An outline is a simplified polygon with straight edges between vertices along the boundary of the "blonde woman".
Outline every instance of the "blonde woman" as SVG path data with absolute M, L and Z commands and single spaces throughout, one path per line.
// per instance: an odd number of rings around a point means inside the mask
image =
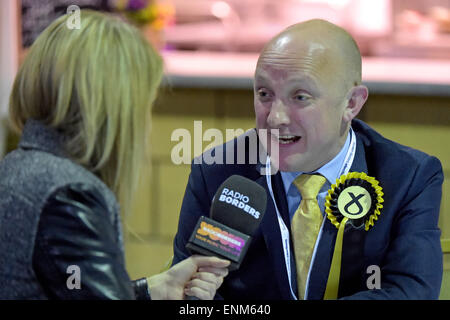
M 226 275 L 229 262 L 218 259 L 196 256 L 156 276 L 130 281 L 125 269 L 119 208 L 126 213 L 130 210 L 141 167 L 145 159 L 146 141 L 149 132 L 151 105 L 155 98 L 162 73 L 162 60 L 135 28 L 116 18 L 96 12 L 81 11 L 81 29 L 68 29 L 65 16 L 57 19 L 35 41 L 16 77 L 10 99 L 10 116 L 12 124 L 21 134 L 20 146 L 4 158 L 0 165 L 0 299 L 44 299 L 48 298 L 79 299 L 181 299 L 188 295 L 211 300 Z M 69 285 L 72 270 L 79 270 L 79 285 Z

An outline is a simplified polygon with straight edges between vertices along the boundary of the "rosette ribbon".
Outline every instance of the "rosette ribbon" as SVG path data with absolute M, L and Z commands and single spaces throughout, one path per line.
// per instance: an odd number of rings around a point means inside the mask
M 367 175 L 366 173 L 351 172 L 341 176 L 331 187 L 325 199 L 325 212 L 329 220 L 338 230 L 326 288 L 324 296 L 324 300 L 333 299 L 337 299 L 339 292 L 339 283 L 341 275 L 341 270 L 342 256 L 345 249 L 343 247 L 345 226 L 349 225 L 353 228 L 362 232 L 363 227 L 366 232 L 372 228 L 380 215 L 384 200 L 382 197 L 384 195 L 378 181 L 374 178 Z

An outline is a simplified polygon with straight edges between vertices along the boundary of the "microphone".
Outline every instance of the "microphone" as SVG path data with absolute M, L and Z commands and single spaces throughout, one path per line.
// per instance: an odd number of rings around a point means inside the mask
M 267 200 L 267 195 L 265 189 L 253 181 L 241 176 L 233 175 L 224 181 L 218 189 L 212 201 L 210 213 L 210 218 L 204 216 L 200 217 L 194 230 L 186 246 L 191 254 L 198 253 L 204 255 L 217 257 L 230 260 L 229 270 L 233 271 L 239 268 L 245 256 L 253 235 L 261 222 L 266 210 Z

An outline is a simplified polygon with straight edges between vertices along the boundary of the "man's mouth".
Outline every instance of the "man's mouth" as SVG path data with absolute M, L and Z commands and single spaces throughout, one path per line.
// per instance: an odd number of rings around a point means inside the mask
M 281 135 L 277 137 L 280 144 L 291 144 L 296 142 L 300 140 L 301 138 L 301 136 L 287 135 Z

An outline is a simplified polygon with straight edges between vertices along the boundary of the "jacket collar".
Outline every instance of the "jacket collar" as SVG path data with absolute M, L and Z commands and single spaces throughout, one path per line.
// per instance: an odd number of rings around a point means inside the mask
M 308 290 L 308 300 L 317 300 L 322 299 L 326 288 L 332 257 L 334 250 L 335 239 L 337 234 L 337 228 L 326 218 L 322 231 L 322 235 L 320 239 L 311 271 Z M 355 130 L 356 138 L 356 151 L 354 159 L 349 172 L 363 172 L 368 173 L 363 138 L 360 133 Z
M 19 148 L 26 149 L 33 149 L 46 152 L 51 153 L 57 156 L 63 157 L 67 156 L 65 151 L 61 134 L 55 129 L 45 125 L 40 121 L 32 119 L 28 119 L 23 129 L 21 137 L 19 143 Z
M 289 283 L 286 270 L 280 230 L 278 226 L 277 213 L 272 199 L 268 194 L 268 199 L 266 212 L 260 226 L 262 233 L 269 255 L 272 265 L 275 271 L 274 277 L 276 277 L 279 289 L 281 293 L 281 299 L 286 300 L 292 299 L 289 287 Z M 272 177 L 273 189 L 276 190 L 281 190 L 282 194 L 284 192 L 279 171 L 275 176 Z M 260 175 L 255 181 L 267 190 L 268 188 L 265 175 Z M 288 212 L 287 209 L 287 204 L 285 204 L 280 208 L 281 214 Z

